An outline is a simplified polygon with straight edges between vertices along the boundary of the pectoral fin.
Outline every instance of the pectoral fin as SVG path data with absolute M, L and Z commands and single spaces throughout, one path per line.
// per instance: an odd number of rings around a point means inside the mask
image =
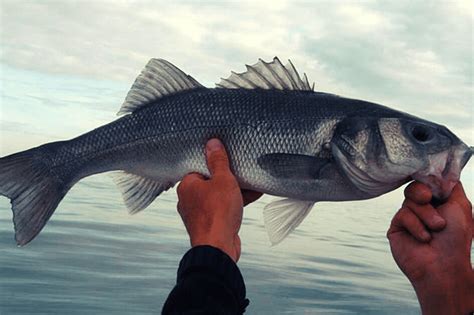
M 283 199 L 272 202 L 265 206 L 263 214 L 265 226 L 271 243 L 275 245 L 279 243 L 295 229 L 303 220 L 311 210 L 315 202 L 311 201 L 304 201 L 292 199 Z
M 260 167 L 275 177 L 280 178 L 291 178 L 304 180 L 305 179 L 318 179 L 323 169 L 330 165 L 330 160 L 307 155 L 280 153 L 273 153 L 264 155 L 258 158 L 258 163 Z

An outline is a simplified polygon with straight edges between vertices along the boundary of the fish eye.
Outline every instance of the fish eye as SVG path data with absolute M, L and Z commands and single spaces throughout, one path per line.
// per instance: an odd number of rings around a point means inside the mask
M 433 136 L 431 130 L 424 126 L 419 125 L 414 127 L 413 128 L 411 132 L 413 137 L 418 141 L 424 143 L 422 142 L 426 142 L 432 139 Z

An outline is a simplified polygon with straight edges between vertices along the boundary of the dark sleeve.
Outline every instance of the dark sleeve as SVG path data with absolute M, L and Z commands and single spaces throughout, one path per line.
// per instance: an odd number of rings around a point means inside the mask
M 243 278 L 235 262 L 226 254 L 222 251 L 212 246 L 198 246 L 191 249 L 185 254 L 180 263 L 177 275 L 177 283 L 169 295 L 163 307 L 162 314 L 242 314 L 249 303 L 249 300 L 245 298 L 246 292 Z

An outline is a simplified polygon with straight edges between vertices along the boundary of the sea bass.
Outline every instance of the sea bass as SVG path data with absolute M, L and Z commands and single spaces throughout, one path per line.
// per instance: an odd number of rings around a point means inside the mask
M 298 226 L 318 201 L 339 201 L 369 199 L 391 191 L 413 179 L 426 183 L 432 190 L 435 197 L 442 199 L 448 196 L 460 177 L 460 172 L 472 154 L 472 149 L 445 127 L 374 103 L 314 91 L 306 76 L 300 76 L 291 62 L 284 66 L 276 56 L 269 64 L 261 60 L 243 73 L 235 73 L 212 88 L 205 87 L 170 63 L 161 59 L 151 59 L 133 84 L 119 112 L 123 117 L 71 140 L 48 143 L 35 148 L 0 158 L 0 193 L 11 199 L 16 242 L 20 245 L 27 244 L 40 232 L 70 188 L 82 178 L 98 173 L 115 171 L 115 178 L 130 214 L 144 209 L 164 191 L 172 187 L 189 172 L 197 172 L 209 176 L 203 149 L 208 138 L 216 137 L 222 140 L 230 156 L 231 167 L 241 187 L 286 198 L 268 204 L 264 210 L 264 220 L 272 243 L 278 243 Z

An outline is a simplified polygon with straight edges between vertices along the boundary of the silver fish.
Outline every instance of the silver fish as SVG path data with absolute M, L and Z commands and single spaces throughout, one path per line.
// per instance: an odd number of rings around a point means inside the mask
M 301 77 L 290 61 L 285 67 L 276 56 L 270 64 L 261 60 L 243 73 L 235 73 L 212 88 L 206 88 L 170 63 L 161 59 L 151 59 L 132 86 L 119 112 L 123 117 L 71 140 L 55 142 L 0 158 L 0 193 L 11 199 L 16 242 L 20 245 L 27 244 L 40 232 L 70 188 L 82 178 L 99 173 L 113 171 L 127 207 L 132 214 L 143 210 L 161 193 L 171 187 L 190 171 L 209 175 L 203 149 L 208 138 L 217 137 L 224 142 L 230 156 L 231 166 L 242 188 L 287 198 L 267 204 L 264 211 L 264 220 L 272 243 L 278 243 L 299 225 L 317 201 L 335 201 L 368 199 L 384 194 L 413 179 L 427 183 L 437 198 L 446 198 L 460 178 L 460 173 L 473 151 L 445 127 L 377 104 L 314 91 L 306 76 Z

